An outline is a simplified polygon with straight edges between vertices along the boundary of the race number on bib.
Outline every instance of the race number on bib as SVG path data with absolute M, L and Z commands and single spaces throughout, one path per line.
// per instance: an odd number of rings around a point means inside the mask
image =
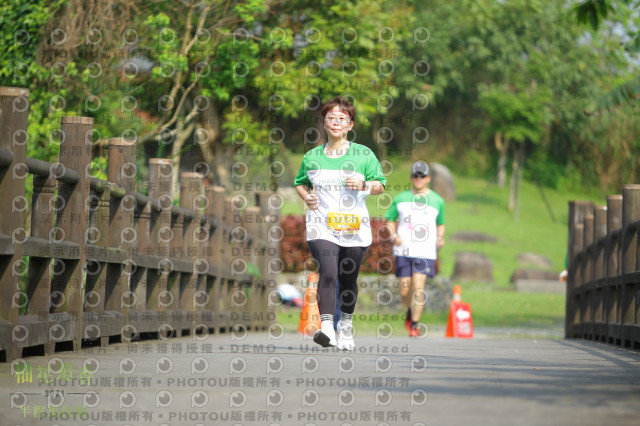
M 341 213 L 329 212 L 328 214 L 327 225 L 330 231 L 337 233 L 355 233 L 360 229 L 361 219 L 360 215 L 352 214 L 345 214 Z

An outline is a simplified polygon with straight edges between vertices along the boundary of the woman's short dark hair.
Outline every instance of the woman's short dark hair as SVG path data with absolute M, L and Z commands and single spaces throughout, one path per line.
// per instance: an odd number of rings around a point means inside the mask
M 356 113 L 354 105 L 344 97 L 337 96 L 325 103 L 321 110 L 321 116 L 324 118 L 328 112 L 337 106 L 339 110 L 345 113 L 350 117 L 351 121 L 355 121 Z

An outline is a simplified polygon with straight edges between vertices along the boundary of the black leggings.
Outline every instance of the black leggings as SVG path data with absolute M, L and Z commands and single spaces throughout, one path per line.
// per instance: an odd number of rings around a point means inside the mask
M 342 312 L 353 314 L 355 307 L 358 292 L 357 279 L 360 267 L 369 247 L 343 247 L 326 240 L 318 239 L 308 242 L 311 253 L 318 265 L 319 278 L 317 296 L 320 314 L 334 314 L 336 302 L 336 281 L 339 281 L 339 298 Z

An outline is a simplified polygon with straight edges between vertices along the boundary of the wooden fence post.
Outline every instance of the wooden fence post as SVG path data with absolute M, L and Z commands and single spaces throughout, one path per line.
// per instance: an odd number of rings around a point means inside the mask
M 121 314 L 125 324 L 120 335 L 123 340 L 129 340 L 138 333 L 130 324 L 130 305 L 131 301 L 130 284 L 130 278 L 135 266 L 132 259 L 132 251 L 135 241 L 134 214 L 137 203 L 133 194 L 135 187 L 135 168 L 136 151 L 135 140 L 129 140 L 122 138 L 113 138 L 108 140 L 108 180 L 124 188 L 125 195 L 122 199 L 111 198 L 110 207 L 109 247 L 117 247 L 121 262 L 107 264 L 107 287 L 105 291 L 105 310 L 111 311 Z
M 29 271 L 27 287 L 27 304 L 26 314 L 37 315 L 40 319 L 48 320 L 51 294 L 51 258 L 45 257 L 31 257 L 29 263 Z M 39 176 L 33 176 L 33 190 L 31 224 L 31 237 L 40 238 L 48 240 L 55 223 L 55 210 L 51 208 L 55 199 L 56 181 L 53 177 L 46 178 Z
M 239 319 L 247 301 L 243 278 L 247 271 L 247 263 L 242 254 L 242 245 L 239 238 L 240 232 L 237 228 L 243 224 L 243 213 L 246 208 L 248 203 L 246 197 L 241 194 L 235 194 L 234 196 L 227 199 L 228 209 L 225 216 L 228 233 L 229 244 L 226 250 L 226 255 L 230 265 L 230 279 L 227 283 L 227 295 L 226 302 L 229 307 L 229 326 L 233 327 L 242 322 Z
M 623 185 L 622 228 L 622 275 L 621 314 L 622 336 L 624 346 L 630 347 L 632 342 L 640 342 L 640 333 L 636 333 L 635 328 L 625 326 L 629 325 L 638 324 L 638 317 L 640 313 L 640 309 L 637 305 L 636 301 L 637 297 L 637 292 L 640 286 L 632 276 L 637 270 L 638 261 L 637 257 L 638 251 L 638 224 L 633 222 L 640 220 L 640 185 L 634 184 Z
M 595 297 L 592 308 L 593 311 L 594 333 L 598 340 L 605 340 L 606 333 L 606 322 L 604 317 L 606 290 L 605 267 L 605 252 L 607 229 L 607 206 L 596 206 L 594 210 L 594 242 L 597 242 L 593 256 L 593 272 L 592 276 L 596 283 L 594 287 Z
M 257 268 L 258 277 L 254 276 L 251 282 L 250 297 L 247 311 L 250 319 L 249 323 L 250 328 L 256 330 L 261 323 L 261 319 L 267 314 L 264 311 L 262 303 L 263 293 L 263 280 L 261 275 L 260 266 L 263 261 L 266 248 L 265 242 L 261 237 L 260 229 L 261 225 L 257 222 L 261 221 L 261 210 L 259 206 L 248 206 L 245 212 L 244 219 L 244 228 L 248 238 L 245 245 L 245 249 L 247 252 L 247 261 L 255 268 Z
M 256 281 L 255 276 L 255 266 L 252 262 L 252 255 L 249 247 L 250 243 L 250 238 L 247 227 L 248 223 L 247 215 L 252 207 L 248 205 L 238 217 L 238 222 L 233 225 L 232 237 L 235 241 L 236 251 L 236 257 L 244 262 L 246 269 L 244 276 L 238 283 L 236 297 L 237 311 L 238 315 L 236 321 L 242 323 L 247 330 L 251 325 L 251 311 L 254 293 L 253 289 Z
M 196 279 L 195 294 L 193 300 L 196 324 L 193 330 L 194 335 L 203 329 L 209 330 L 212 319 L 212 313 L 207 307 L 209 304 L 209 294 L 211 281 L 209 279 L 210 267 L 208 249 L 208 242 L 210 235 L 210 222 L 206 212 L 209 207 L 210 201 L 206 192 L 204 175 L 197 173 L 196 194 L 192 202 L 192 208 L 195 214 L 195 228 L 192 232 L 192 237 L 194 241 L 192 250 L 193 270 Z
M 146 313 L 148 309 L 147 304 L 148 294 L 149 288 L 152 282 L 150 278 L 153 275 L 150 270 L 154 266 L 150 260 L 150 256 L 152 252 L 151 244 L 150 240 L 152 207 L 148 198 L 136 196 L 136 207 L 134 213 L 134 227 L 136 237 L 132 249 L 133 265 L 135 265 L 135 269 L 130 276 L 130 293 L 132 300 L 131 307 L 134 308 L 130 313 L 131 322 L 137 331 L 147 333 L 156 331 L 156 325 Z
M 189 281 L 189 276 L 179 270 L 175 270 L 169 275 L 168 287 L 173 297 L 173 303 L 167 313 L 170 318 L 170 325 L 174 328 L 176 337 L 181 337 L 184 330 L 190 328 L 186 321 L 186 312 L 181 308 L 185 305 L 182 300 L 184 293 L 184 289 L 187 285 Z M 176 209 L 174 205 L 171 214 L 171 226 L 170 257 L 181 261 L 184 256 L 185 250 L 183 245 L 184 239 L 184 225 L 185 221 L 184 214 L 180 209 Z M 173 172 L 178 173 L 175 169 Z
M 223 239 L 222 260 L 223 274 L 224 278 L 221 284 L 220 295 L 221 312 L 220 317 L 222 323 L 221 327 L 228 330 L 233 324 L 231 320 L 232 310 L 231 298 L 233 294 L 233 290 L 234 282 L 233 278 L 235 275 L 234 270 L 237 270 L 239 266 L 234 260 L 231 254 L 233 247 L 231 243 L 231 230 L 233 226 L 234 216 L 234 212 L 232 206 L 232 198 L 225 195 L 224 202 L 223 229 Z
M 83 307 L 85 311 L 85 338 L 100 339 L 101 346 L 106 346 L 110 335 L 119 333 L 118 327 L 114 325 L 110 317 L 105 316 L 105 293 L 107 285 L 107 263 L 96 260 L 88 260 L 86 266 L 86 275 L 85 296 L 83 302 Z M 108 225 L 109 221 L 109 209 L 111 193 L 110 185 L 104 185 L 101 192 L 92 193 L 89 211 L 89 228 L 87 234 L 87 251 L 88 257 L 95 257 L 107 259 L 107 252 L 109 245 Z
M 216 226 L 209 238 L 209 260 L 214 272 L 214 277 L 209 278 L 213 281 L 210 287 L 209 294 L 209 303 L 207 306 L 213 313 L 213 323 L 216 334 L 221 331 L 224 316 L 221 304 L 222 292 L 225 279 L 221 276 L 228 270 L 228 266 L 223 263 L 224 238 L 225 192 L 225 188 L 218 186 L 207 187 L 207 191 L 209 202 L 209 207 L 207 213 L 211 219 L 215 219 Z
M 199 257 L 200 247 L 198 240 L 199 229 L 201 225 L 201 199 L 203 192 L 203 177 L 200 173 L 190 172 L 182 172 L 181 179 L 180 206 L 184 209 L 188 210 L 194 213 L 194 217 L 184 221 L 184 235 L 183 246 L 185 249 L 184 254 L 184 258 L 193 264 L 193 269 L 191 273 L 184 273 L 184 279 L 185 285 L 180 303 L 180 308 L 186 312 L 192 332 L 196 323 L 197 293 L 199 286 L 200 279 L 196 269 L 196 262 Z
M 596 242 L 607 236 L 607 206 L 596 206 L 594 209 L 594 228 L 593 241 Z M 599 245 L 593 257 L 593 270 L 592 275 L 593 279 L 602 279 L 604 276 L 605 265 L 604 264 L 604 242 Z
M 172 273 L 167 259 L 170 255 L 170 248 L 172 232 L 171 227 L 171 211 L 173 204 L 171 193 L 172 178 L 174 171 L 173 164 L 169 159 L 153 158 L 149 160 L 149 197 L 159 200 L 161 209 L 159 212 L 152 211 L 150 230 L 150 243 L 153 250 L 152 254 L 160 259 L 156 275 L 152 278 L 155 284 L 148 295 L 148 309 L 158 312 L 157 319 L 158 331 L 164 339 L 167 335 L 167 327 L 169 323 L 167 316 L 167 308 L 173 307 L 175 300 L 168 287 L 169 278 Z
M 283 236 L 283 232 L 280 226 L 280 213 L 284 200 L 281 194 L 270 192 L 261 192 L 256 194 L 256 200 L 259 207 L 264 218 L 264 224 L 261 228 L 260 234 L 266 243 L 266 253 L 263 266 L 264 270 L 264 300 L 263 305 L 266 306 L 266 316 L 272 320 L 268 321 L 272 323 L 275 319 L 275 306 L 267 302 L 271 292 L 276 290 L 277 286 L 277 276 L 281 273 L 284 268 L 284 264 L 279 254 L 280 242 Z
M 622 194 L 612 195 L 607 197 L 607 232 L 608 236 L 605 251 L 606 282 L 605 286 L 605 320 L 607 324 L 607 338 L 609 343 L 615 343 L 616 339 L 620 339 L 619 328 L 614 324 L 619 322 L 619 302 L 621 289 L 620 282 L 620 264 L 619 260 L 620 256 L 622 225 Z
M 51 303 L 51 290 L 52 260 L 48 253 L 42 253 L 43 257 L 29 256 L 29 271 L 27 279 L 27 304 L 22 323 L 46 321 L 50 327 L 54 321 L 50 321 L 49 311 Z M 52 241 L 55 218 L 55 193 L 58 182 L 52 177 L 42 177 L 34 174 L 33 181 L 33 188 L 31 226 L 31 239 L 39 239 L 47 245 Z M 36 345 L 43 342 L 45 356 L 53 353 L 55 349 L 55 342 L 50 342 L 47 336 L 41 336 L 37 341 L 25 342 L 27 346 Z
M 588 211 L 592 211 L 593 207 L 593 202 L 575 201 L 569 201 L 568 238 L 568 259 L 567 272 L 568 270 L 566 298 L 565 337 L 575 337 L 573 330 L 578 318 L 580 303 L 580 299 L 574 295 L 574 290 L 578 285 L 582 283 L 580 273 L 580 266 L 576 261 L 575 256 L 582 247 L 583 242 L 584 218 Z
M 83 336 L 83 271 L 86 261 L 86 251 L 85 232 L 88 227 L 88 201 L 90 194 L 90 179 L 91 145 L 93 118 L 87 117 L 62 117 L 61 121 L 62 139 L 60 149 L 60 162 L 65 168 L 78 170 L 80 177 L 79 183 L 75 184 L 60 182 L 58 189 L 58 198 L 62 200 L 64 206 L 57 211 L 56 241 L 72 243 L 76 246 L 70 249 L 71 254 L 77 253 L 74 259 L 63 259 L 64 270 L 54 278 L 52 285 L 52 291 L 63 297 L 53 305 L 53 312 L 61 314 L 60 319 L 66 320 L 66 314 L 71 322 L 64 325 L 64 333 L 60 335 L 50 332 L 51 339 L 60 342 L 73 340 L 73 350 L 79 350 Z
M 584 216 L 584 231 L 583 235 L 584 241 L 582 247 L 585 248 L 589 247 L 594 241 L 594 214 L 590 212 Z M 583 264 L 583 269 L 582 274 L 583 278 L 583 282 L 586 283 L 592 280 L 593 264 L 590 253 L 586 255 Z
M 621 194 L 607 196 L 607 233 L 611 233 L 616 230 L 622 228 L 622 202 L 623 198 Z
M 0 87 L 0 149 L 8 151 L 4 165 L 0 166 L 0 199 L 14 207 L 20 198 L 24 199 L 25 189 L 25 180 L 27 176 L 26 159 L 27 126 L 29 109 L 29 90 L 21 88 Z M 6 350 L 6 358 L 11 361 L 20 355 L 18 344 L 14 335 L 18 330 L 19 305 L 16 300 L 20 298 L 19 287 L 19 274 L 22 252 L 22 244 L 13 242 L 14 233 L 19 233 L 24 224 L 24 212 L 19 208 L 10 214 L 0 214 L 0 295 L 0 344 L 0 357 L 2 350 Z
M 582 304 L 583 300 L 578 289 L 582 286 L 584 282 L 581 265 L 582 259 L 581 257 L 575 257 L 576 265 L 573 283 L 574 283 L 572 295 L 573 317 L 574 326 L 579 327 L 579 332 L 576 334 L 581 337 L 582 333 L 583 314 L 584 312 Z M 574 238 L 573 246 L 574 250 L 574 253 L 579 253 L 584 247 L 584 223 L 580 223 L 575 225 L 573 234 Z
M 593 335 L 592 322 L 592 306 L 594 298 L 593 289 L 591 282 L 593 278 L 593 264 L 592 255 L 594 250 L 592 246 L 594 234 L 594 215 L 592 209 L 585 216 L 584 220 L 583 239 L 583 249 L 586 250 L 583 256 L 581 272 L 582 278 L 582 288 L 580 289 L 581 299 L 581 310 L 582 334 L 583 338 L 591 339 Z

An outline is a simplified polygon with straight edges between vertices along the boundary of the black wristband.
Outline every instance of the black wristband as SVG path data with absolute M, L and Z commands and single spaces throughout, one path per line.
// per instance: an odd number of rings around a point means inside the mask
M 367 181 L 363 180 L 362 189 L 362 191 L 365 191 L 366 189 L 366 182 Z

